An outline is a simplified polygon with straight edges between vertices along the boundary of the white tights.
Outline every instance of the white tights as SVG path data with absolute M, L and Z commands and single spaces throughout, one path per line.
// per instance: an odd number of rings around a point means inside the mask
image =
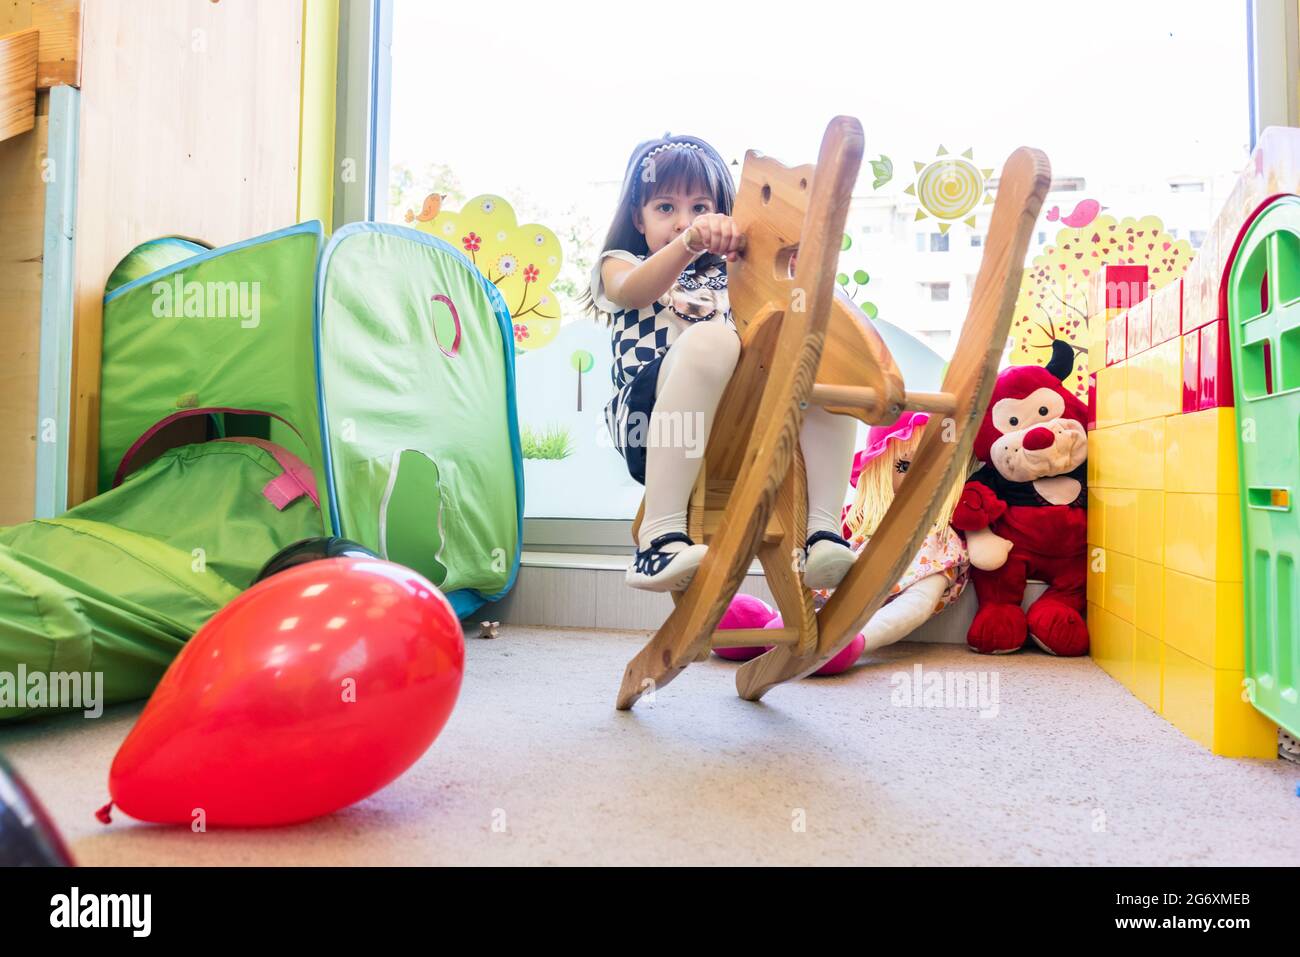
M 638 537 L 638 548 L 645 549 L 654 538 L 672 531 L 685 532 L 689 497 L 697 477 L 717 406 L 737 363 L 741 347 L 737 334 L 722 322 L 710 321 L 693 324 L 674 340 L 661 364 L 648 436 L 657 438 L 647 447 L 645 510 Z M 850 417 L 827 413 L 823 408 L 809 406 L 799 435 L 808 481 L 808 535 L 822 530 L 840 534 L 840 517 L 847 491 L 856 434 L 856 421 Z

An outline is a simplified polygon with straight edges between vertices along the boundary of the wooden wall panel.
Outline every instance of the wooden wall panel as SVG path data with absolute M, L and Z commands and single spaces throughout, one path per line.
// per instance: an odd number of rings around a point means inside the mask
M 45 188 L 41 177 L 47 139 L 47 116 L 37 116 L 33 130 L 0 143 L 0 231 L 0 527 L 28 520 L 33 516 L 37 415 L 37 388 L 39 352 L 43 230 Z
M 291 224 L 296 221 L 302 64 L 303 0 L 95 0 L 82 9 L 82 89 L 76 230 L 75 333 L 69 499 L 72 505 L 95 494 L 103 285 L 117 261 L 139 242 L 162 235 L 181 233 L 218 246 Z

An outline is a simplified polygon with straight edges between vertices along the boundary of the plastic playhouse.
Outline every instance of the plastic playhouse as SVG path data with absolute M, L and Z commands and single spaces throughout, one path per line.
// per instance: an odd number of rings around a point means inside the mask
M 1109 267 L 1099 271 L 1097 297 L 1106 312 L 1091 321 L 1090 368 L 1095 381 L 1095 421 L 1089 435 L 1089 543 L 1088 616 L 1094 661 L 1187 735 L 1222 755 L 1271 758 L 1277 755 L 1277 727 L 1300 731 L 1300 627 L 1295 564 L 1300 543 L 1294 510 L 1300 464 L 1296 425 L 1300 378 L 1300 151 L 1300 129 L 1267 129 L 1187 274 L 1148 297 L 1146 267 Z

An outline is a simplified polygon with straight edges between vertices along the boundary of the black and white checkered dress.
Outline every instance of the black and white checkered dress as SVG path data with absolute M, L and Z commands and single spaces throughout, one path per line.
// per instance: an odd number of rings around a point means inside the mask
M 643 309 L 624 310 L 605 297 L 600 267 L 606 258 L 615 258 L 635 264 L 646 258 L 620 249 L 603 252 L 592 270 L 591 287 L 596 306 L 612 315 L 612 380 L 616 392 L 604 410 L 607 426 L 616 448 L 624 458 L 632 477 L 644 485 L 646 454 L 644 438 L 654 404 L 658 373 L 664 357 L 674 340 L 690 325 L 704 321 L 722 321 L 735 328 L 729 307 L 725 266 L 717 266 L 698 272 L 693 264 L 684 269 L 674 286 L 658 300 Z

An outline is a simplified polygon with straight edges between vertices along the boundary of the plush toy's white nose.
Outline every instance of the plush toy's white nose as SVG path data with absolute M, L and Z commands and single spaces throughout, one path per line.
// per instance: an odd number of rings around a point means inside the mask
M 1022 444 L 1024 449 L 1036 451 L 1050 447 L 1055 441 L 1055 434 L 1049 429 L 1039 426 L 1031 429 L 1025 434 Z

